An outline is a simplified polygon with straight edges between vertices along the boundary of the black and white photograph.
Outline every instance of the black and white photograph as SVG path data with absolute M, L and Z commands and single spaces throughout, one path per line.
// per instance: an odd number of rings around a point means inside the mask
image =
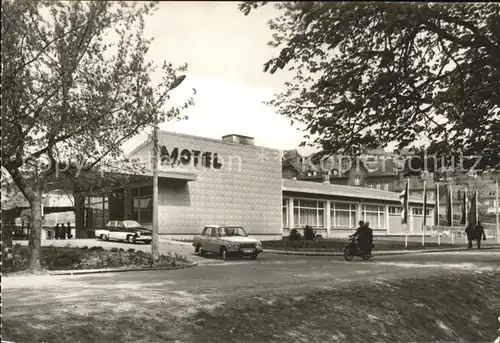
M 268 1 L 116 1 L 4 0 L 1 4 L 1 270 L 1 343 L 78 343 L 339 342 L 500 343 L 500 3 Z

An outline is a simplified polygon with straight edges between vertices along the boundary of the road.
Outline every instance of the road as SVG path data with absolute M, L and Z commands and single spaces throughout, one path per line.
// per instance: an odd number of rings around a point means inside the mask
M 16 304 L 27 304 L 38 299 L 45 301 L 50 300 L 53 295 L 56 299 L 62 294 L 69 298 L 76 297 L 83 299 L 87 296 L 111 297 L 119 294 L 121 290 L 133 289 L 145 294 L 165 295 L 171 292 L 179 292 L 202 295 L 214 298 L 225 297 L 236 294 L 240 296 L 245 293 L 262 295 L 290 291 L 305 291 L 315 288 L 331 288 L 338 284 L 368 278 L 389 278 L 410 275 L 424 275 L 450 269 L 468 270 L 495 269 L 500 271 L 500 250 L 474 251 L 430 253 L 418 255 L 375 256 L 372 260 L 366 261 L 359 259 L 347 262 L 340 257 L 279 255 L 267 253 L 260 255 L 258 261 L 244 260 L 233 260 L 223 261 L 216 257 L 200 258 L 194 255 L 189 257 L 202 262 L 196 267 L 173 271 L 152 271 L 98 274 L 75 276 L 51 276 L 5 277 L 1 287 L 4 292 L 4 308 L 7 312 L 9 306 Z M 53 288 L 60 290 L 53 294 Z
M 500 250 L 431 253 L 417 255 L 375 256 L 372 260 L 366 261 L 358 259 L 348 263 L 340 257 L 281 255 L 265 253 L 256 260 L 233 260 L 223 261 L 216 257 L 208 258 L 191 257 L 201 262 L 197 267 L 170 271 L 149 271 L 66 276 L 7 276 L 2 279 L 3 302 L 2 309 L 4 328 L 10 337 L 23 337 L 23 323 L 29 323 L 32 336 L 42 329 L 46 338 L 60 330 L 75 341 L 70 328 L 59 328 L 58 323 L 73 318 L 72 325 L 76 322 L 83 325 L 92 318 L 94 325 L 99 317 L 105 321 L 117 315 L 128 323 L 131 319 L 150 315 L 156 318 L 188 318 L 201 309 L 213 309 L 230 301 L 252 297 L 271 303 L 279 296 L 284 294 L 294 297 L 300 297 L 312 290 L 332 289 L 347 283 L 366 280 L 385 283 L 387 279 L 409 276 L 428 276 L 448 270 L 495 270 L 500 272 Z M 93 331 L 89 331 L 89 336 L 78 341 L 89 341 Z M 174 332 L 178 326 L 175 320 L 171 324 Z M 104 328 L 102 335 L 94 339 L 99 339 L 107 334 Z M 192 247 L 185 245 L 185 249 L 192 251 Z M 168 249 L 168 245 L 162 245 L 162 249 Z M 105 242 L 101 244 L 121 244 Z M 156 330 L 143 328 L 140 330 Z

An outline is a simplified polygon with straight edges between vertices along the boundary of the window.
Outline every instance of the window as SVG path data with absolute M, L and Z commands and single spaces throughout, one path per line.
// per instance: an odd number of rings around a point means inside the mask
M 389 206 L 389 214 L 394 215 L 400 215 L 402 210 L 402 208 L 397 206 Z
M 384 190 L 389 191 L 389 183 L 385 183 L 384 186 Z
M 146 186 L 133 188 L 131 190 L 132 197 L 131 202 L 131 219 L 136 221 L 140 223 L 146 223 L 152 221 L 152 202 L 153 186 Z
M 296 227 L 304 227 L 307 225 L 314 227 L 324 227 L 324 204 L 322 201 L 306 200 L 294 200 L 294 222 Z
M 288 228 L 289 226 L 288 219 L 289 217 L 288 212 L 289 214 L 288 205 L 289 199 L 283 199 L 282 209 L 283 221 L 283 226 L 284 228 Z
M 202 234 L 204 236 L 208 236 L 208 238 L 211 234 L 211 229 L 212 228 L 208 227 L 206 228 L 205 228 Z
M 379 184 L 377 184 L 376 187 L 377 190 L 380 190 L 381 189 L 381 185 Z
M 422 216 L 423 210 L 422 208 L 412 208 L 412 211 L 413 215 L 417 215 Z
M 212 228 L 211 233 L 211 237 L 217 237 L 217 230 L 218 232 L 217 228 Z
M 431 212 L 431 210 L 430 209 L 426 209 L 426 216 L 430 216 Z
M 88 197 L 85 206 L 86 207 L 85 224 L 86 227 L 99 227 L 108 221 L 108 213 L 107 208 L 108 198 L 105 196 L 98 197 Z
M 343 203 L 339 203 L 331 202 L 331 214 L 330 212 L 331 219 L 331 223 L 332 227 L 337 228 L 352 228 L 356 226 L 356 222 L 357 212 L 356 204 Z
M 357 186 L 361 185 L 360 184 L 360 178 L 359 176 L 355 176 L 354 184 Z
M 363 205 L 362 210 L 362 216 L 364 221 L 366 222 L 368 221 L 373 229 L 385 229 L 385 206 L 373 205 Z

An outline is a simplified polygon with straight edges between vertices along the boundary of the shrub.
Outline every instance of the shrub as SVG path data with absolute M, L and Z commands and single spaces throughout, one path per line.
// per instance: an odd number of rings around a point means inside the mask
M 308 225 L 304 228 L 304 238 L 307 240 L 314 240 L 315 233 L 312 227 Z
M 104 250 L 103 247 L 98 246 L 94 246 L 89 249 L 91 250 Z
M 301 235 L 300 234 L 297 230 L 298 229 L 292 229 L 290 232 L 289 239 L 292 240 L 299 240 Z
M 112 247 L 110 251 L 113 252 L 117 252 L 120 250 L 118 248 L 114 247 L 113 248 Z
M 135 249 L 131 248 L 130 247 L 127 251 L 130 253 L 134 253 L 135 251 Z
M 120 253 L 121 252 L 122 252 L 126 251 L 122 248 L 119 248 Z
M 82 250 L 87 250 L 90 248 L 87 246 L 85 246 L 80 249 Z

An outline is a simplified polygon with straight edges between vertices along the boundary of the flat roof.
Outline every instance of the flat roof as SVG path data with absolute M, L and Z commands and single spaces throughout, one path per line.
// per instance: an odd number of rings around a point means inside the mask
M 165 134 L 173 136 L 192 138 L 199 140 L 223 144 L 236 146 L 247 149 L 250 148 L 258 149 L 262 149 L 279 152 L 279 149 L 271 148 L 258 145 L 253 145 L 237 143 L 226 141 L 221 139 L 217 139 L 206 137 L 187 134 L 170 131 L 164 130 L 158 130 L 158 136 L 160 140 L 162 134 Z M 152 138 L 148 138 L 129 152 L 125 154 L 127 157 L 131 157 L 141 149 L 146 146 L 151 142 L 152 142 Z M 244 137 L 254 139 L 253 137 Z M 227 135 L 223 137 L 231 136 L 232 135 Z M 237 136 L 242 136 L 241 134 Z
M 282 190 L 284 191 L 301 193 L 336 196 L 360 199 L 370 199 L 396 202 L 400 203 L 399 193 L 382 190 L 361 187 L 347 186 L 306 181 L 293 180 L 289 179 L 282 179 Z M 418 203 L 422 205 L 423 201 L 422 197 L 410 196 L 409 201 L 412 203 Z M 428 205 L 434 205 L 434 201 L 428 201 Z

